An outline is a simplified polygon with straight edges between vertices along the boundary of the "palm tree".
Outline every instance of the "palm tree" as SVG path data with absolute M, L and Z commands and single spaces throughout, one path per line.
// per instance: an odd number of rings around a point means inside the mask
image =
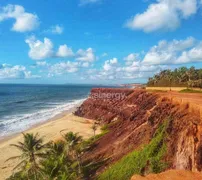
M 95 133 L 97 129 L 97 126 L 95 122 L 92 127 L 91 127 L 94 133 L 94 141 L 95 139 Z
M 11 144 L 11 146 L 18 148 L 22 153 L 18 156 L 12 157 L 6 160 L 7 161 L 14 159 L 21 159 L 21 161 L 14 169 L 14 170 L 20 168 L 20 166 L 23 171 L 26 171 L 26 173 L 29 180 L 29 177 L 34 176 L 35 179 L 38 179 L 39 171 L 40 169 L 37 163 L 38 162 L 37 159 L 43 158 L 45 157 L 45 153 L 43 153 L 43 149 L 47 146 L 43 144 L 43 139 L 39 137 L 38 133 L 34 135 L 35 134 L 31 134 L 27 133 L 25 134 L 23 133 L 24 142 L 19 142 L 16 144 Z
M 47 154 L 50 155 L 54 156 L 58 156 L 62 155 L 66 152 L 65 143 L 65 142 L 61 140 L 56 142 L 51 142 L 47 145 L 48 149 L 48 150 Z
M 62 135 L 66 142 L 69 150 L 70 155 L 71 155 L 76 158 L 78 165 L 78 171 L 80 175 L 81 173 L 81 158 L 80 160 L 81 148 L 80 150 L 78 145 L 82 142 L 82 137 L 78 135 L 78 133 L 69 132 L 63 135 L 62 133 Z
M 61 178 L 68 179 L 76 179 L 72 177 L 74 176 L 75 178 L 75 172 L 72 167 L 71 169 L 72 162 L 68 156 L 67 153 L 65 143 L 64 141 L 59 141 L 55 142 L 50 142 L 48 148 L 47 155 L 48 153 L 48 158 L 42 161 L 41 162 L 41 169 L 43 173 L 47 179 L 55 179 L 53 180 L 59 179 L 63 179 Z
M 171 92 L 172 81 L 173 79 L 173 75 L 171 70 L 167 70 L 166 75 L 166 76 L 169 81 L 170 90 Z

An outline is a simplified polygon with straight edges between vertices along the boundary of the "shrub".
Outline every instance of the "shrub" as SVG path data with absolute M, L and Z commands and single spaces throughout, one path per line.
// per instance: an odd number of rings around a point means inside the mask
M 153 138 L 148 145 L 144 146 L 141 150 L 137 150 L 130 153 L 125 156 L 120 160 L 114 164 L 110 167 L 98 177 L 98 180 L 108 180 L 106 179 L 114 180 L 112 179 L 121 180 L 125 180 L 130 179 L 133 174 L 144 174 L 146 168 L 149 168 L 149 171 L 155 173 L 163 171 L 166 167 L 166 163 L 163 160 L 166 150 L 165 137 L 166 139 L 166 130 L 168 126 L 170 120 L 169 119 L 164 121 L 162 125 L 158 128 Z

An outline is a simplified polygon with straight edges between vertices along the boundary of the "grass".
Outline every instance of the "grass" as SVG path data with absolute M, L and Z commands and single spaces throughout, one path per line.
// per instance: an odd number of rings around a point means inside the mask
M 190 89 L 184 89 L 179 92 L 181 93 L 202 93 L 202 91 L 198 90 Z
M 98 180 L 115 180 L 113 179 L 120 180 L 128 180 L 133 176 L 131 175 L 138 174 L 143 175 L 144 172 L 148 170 L 151 173 L 158 173 L 162 171 L 166 168 L 167 164 L 162 160 L 166 152 L 166 146 L 165 141 L 164 141 L 167 135 L 166 130 L 169 124 L 170 118 L 169 118 L 164 121 L 164 122 L 157 130 L 154 137 L 153 138 L 148 145 L 144 146 L 141 150 L 135 151 L 132 152 L 125 156 L 100 175 L 99 174 Z
M 81 145 L 82 149 L 86 149 L 87 150 L 91 147 L 92 147 L 93 144 L 103 136 L 109 132 L 109 129 L 107 125 L 103 125 L 105 126 L 101 127 L 101 133 L 96 135 L 94 136 L 96 137 L 93 136 L 86 140 L 81 143 Z

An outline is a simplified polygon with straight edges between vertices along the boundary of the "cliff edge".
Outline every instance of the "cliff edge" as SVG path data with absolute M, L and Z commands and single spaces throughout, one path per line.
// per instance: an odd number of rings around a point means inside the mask
M 202 171 L 202 128 L 200 111 L 193 111 L 193 107 L 189 103 L 185 103 L 180 101 L 176 101 L 172 98 L 162 96 L 158 94 L 146 92 L 145 90 L 117 89 L 97 88 L 92 90 L 88 99 L 79 107 L 75 113 L 76 115 L 96 120 L 103 125 L 108 125 L 109 131 L 107 134 L 100 138 L 90 150 L 83 155 L 85 160 L 108 159 L 101 168 L 98 169 L 96 173 L 99 174 L 103 172 L 113 164 L 119 161 L 129 153 L 136 151 L 140 151 L 154 139 L 159 128 L 167 121 L 169 121 L 166 126 L 165 133 L 163 133 L 163 139 L 159 141 L 158 148 L 153 153 L 165 145 L 164 149 L 165 151 L 160 161 L 167 163 L 164 169 L 178 169 L 194 171 Z M 149 155 L 138 172 L 142 175 L 146 175 L 152 172 L 152 159 Z

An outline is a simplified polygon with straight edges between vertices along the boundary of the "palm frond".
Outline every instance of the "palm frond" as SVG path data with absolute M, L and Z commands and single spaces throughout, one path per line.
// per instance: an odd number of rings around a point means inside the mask
M 19 159 L 23 157 L 21 156 L 16 156 L 8 158 L 5 162 L 16 159 Z
M 24 160 L 22 161 L 13 168 L 13 171 L 19 168 L 22 164 L 26 164 L 27 162 L 28 161 Z
M 14 146 L 15 147 L 21 151 L 26 152 L 24 151 L 28 151 L 22 146 L 17 144 L 10 144 L 10 146 Z

